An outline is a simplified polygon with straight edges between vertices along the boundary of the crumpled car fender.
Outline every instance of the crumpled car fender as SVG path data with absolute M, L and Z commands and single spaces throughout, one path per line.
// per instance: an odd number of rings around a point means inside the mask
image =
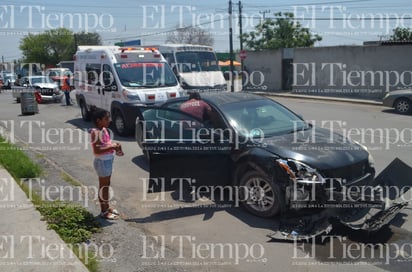
M 374 180 L 370 191 L 370 195 L 355 203 L 350 203 L 354 206 L 358 206 L 360 208 L 351 208 L 345 209 L 331 208 L 323 210 L 320 212 L 302 216 L 297 215 L 289 217 L 284 217 L 280 219 L 279 230 L 269 234 L 268 237 L 280 240 L 301 240 L 313 238 L 324 233 L 328 233 L 332 230 L 334 221 L 337 221 L 355 230 L 376 231 L 380 229 L 391 221 L 403 208 L 407 207 L 411 199 L 412 175 L 412 168 L 401 160 L 396 157 Z

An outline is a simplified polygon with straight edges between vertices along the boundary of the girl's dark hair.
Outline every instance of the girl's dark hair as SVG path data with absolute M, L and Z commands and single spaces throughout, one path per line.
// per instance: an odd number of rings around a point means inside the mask
M 193 99 L 200 100 L 200 94 L 198 92 L 194 91 L 195 92 L 190 92 L 189 95 L 189 99 Z
M 110 113 L 106 110 L 101 109 L 97 109 L 92 112 L 92 121 L 96 126 L 97 124 L 97 120 L 102 119 L 108 114 L 106 113 Z

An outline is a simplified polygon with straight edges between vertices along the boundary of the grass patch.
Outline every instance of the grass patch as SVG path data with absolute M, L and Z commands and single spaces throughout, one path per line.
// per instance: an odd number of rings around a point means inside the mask
M 100 231 L 99 224 L 93 215 L 84 208 L 79 205 L 65 202 L 53 201 L 55 202 L 44 202 L 39 206 L 37 208 L 43 216 L 43 220 L 47 221 L 48 227 L 56 231 L 57 234 L 61 237 L 63 241 L 67 243 L 74 253 L 85 264 L 89 271 L 96 272 L 98 271 L 98 263 L 95 257 L 96 253 L 89 252 L 86 244 L 91 237 L 93 233 Z
M 49 228 L 55 230 L 61 238 L 73 251 L 86 266 L 92 272 L 98 271 L 98 264 L 94 254 L 84 250 L 85 244 L 90 239 L 92 234 L 99 231 L 99 225 L 93 215 L 80 205 L 67 202 L 51 201 L 46 201 L 28 187 L 23 181 L 17 183 L 31 200 L 35 206 L 47 222 Z M 0 164 L 17 180 L 21 180 L 39 177 L 42 173 L 42 168 L 31 160 L 20 148 L 12 144 L 8 143 L 0 135 Z M 62 174 L 62 178 L 66 181 L 75 186 L 81 185 L 68 175 Z
M 26 178 L 32 178 L 40 176 L 42 172 L 41 167 L 35 163 L 18 147 L 5 141 L 5 139 L 0 136 L 0 164 L 4 166 L 13 177 L 17 179 Z
M 76 204 L 54 201 L 56 202 L 41 203 L 43 204 L 37 207 L 43 217 L 43 219 L 47 221 L 49 228 L 55 230 L 66 243 L 75 244 L 85 242 L 91 238 L 92 233 L 99 231 L 99 225 L 94 216 L 82 207 Z

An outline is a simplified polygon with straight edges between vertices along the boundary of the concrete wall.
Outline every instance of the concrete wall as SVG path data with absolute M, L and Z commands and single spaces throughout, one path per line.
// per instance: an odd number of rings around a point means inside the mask
M 292 83 L 293 92 L 298 93 L 316 95 L 324 95 L 381 99 L 386 92 L 399 88 L 412 88 L 412 45 L 380 45 L 378 46 L 342 46 L 330 47 L 296 48 L 293 53 L 293 72 L 289 76 Z M 265 78 L 264 84 L 269 91 L 282 91 L 282 85 L 282 64 L 282 50 L 266 52 L 248 52 L 248 57 L 245 61 L 246 65 L 262 72 Z
M 275 50 L 271 51 L 261 51 L 257 52 L 247 51 L 247 57 L 244 61 L 245 69 L 248 73 L 247 79 L 244 83 L 244 89 L 250 90 L 271 91 L 278 91 L 282 89 L 282 50 Z

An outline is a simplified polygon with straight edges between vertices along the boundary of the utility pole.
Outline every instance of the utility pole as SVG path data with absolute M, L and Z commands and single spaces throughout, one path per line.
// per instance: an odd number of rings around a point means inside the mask
M 230 70 L 231 88 L 231 92 L 234 92 L 234 80 L 233 57 L 233 40 L 232 21 L 232 2 L 233 1 L 229 0 L 229 37 L 230 55 Z
M 77 34 L 75 33 L 73 34 L 74 40 L 75 53 L 78 49 L 78 45 Z
M 242 28 L 242 6 L 241 1 L 238 2 L 239 14 L 239 26 L 240 44 L 240 51 L 244 50 L 243 49 L 243 40 L 242 33 L 243 35 Z M 244 61 L 242 57 L 241 59 L 241 70 L 243 73 L 244 66 Z M 243 77 L 243 74 L 242 75 Z
M 261 14 L 263 14 L 262 21 L 260 22 L 264 22 L 266 19 L 266 15 L 265 17 L 266 13 L 270 13 L 270 10 L 266 9 L 268 10 L 260 11 L 258 12 Z

